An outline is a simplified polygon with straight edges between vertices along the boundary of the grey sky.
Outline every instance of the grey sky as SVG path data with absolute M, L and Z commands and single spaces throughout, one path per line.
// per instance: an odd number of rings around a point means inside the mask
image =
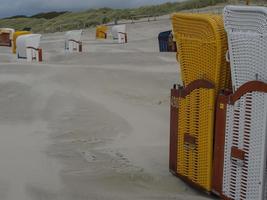
M 41 12 L 53 11 L 72 10 L 74 11 L 84 9 L 104 7 L 122 8 L 131 7 L 139 7 L 137 6 L 156 4 L 168 2 L 174 2 L 179 0 L 0 0 L 0 17 L 4 17 L 18 15 L 30 15 L 35 14 Z

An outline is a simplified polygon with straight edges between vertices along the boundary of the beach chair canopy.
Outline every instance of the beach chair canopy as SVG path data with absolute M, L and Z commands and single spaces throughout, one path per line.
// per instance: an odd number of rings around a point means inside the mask
M 29 34 L 27 35 L 23 35 L 18 37 L 16 42 L 17 48 L 17 54 L 19 58 L 27 58 L 27 49 L 32 49 L 37 50 L 39 48 L 41 36 L 40 34 Z
M 0 46 L 10 46 L 12 45 L 12 41 L 13 35 L 15 31 L 14 29 L 6 28 L 0 28 Z
M 66 40 L 73 40 L 79 42 L 81 41 L 82 34 L 82 30 L 74 30 L 66 32 L 65 37 Z
M 10 40 L 14 39 L 13 38 L 13 35 L 15 31 L 14 29 L 8 28 L 0 28 L 0 34 L 4 33 L 8 33 L 10 36 Z
M 126 33 L 126 25 L 115 25 L 117 26 L 113 26 L 111 31 L 112 33 L 113 39 L 118 39 L 118 33 Z
M 267 83 L 267 58 L 266 54 L 267 50 L 267 7 L 241 6 L 226 6 L 224 10 L 224 18 L 225 28 L 228 34 L 229 54 L 231 66 L 232 80 L 233 90 L 235 91 L 244 84 L 250 81 L 257 80 Z

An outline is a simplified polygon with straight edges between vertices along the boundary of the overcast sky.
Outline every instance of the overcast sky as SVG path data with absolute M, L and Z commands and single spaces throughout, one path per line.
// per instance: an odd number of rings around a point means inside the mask
M 4 17 L 18 15 L 30 15 L 35 14 L 40 12 L 70 10 L 76 11 L 81 9 L 85 10 L 91 8 L 108 7 L 117 8 L 136 7 L 144 5 L 158 4 L 168 2 L 174 2 L 179 0 L 0 0 L 0 17 Z

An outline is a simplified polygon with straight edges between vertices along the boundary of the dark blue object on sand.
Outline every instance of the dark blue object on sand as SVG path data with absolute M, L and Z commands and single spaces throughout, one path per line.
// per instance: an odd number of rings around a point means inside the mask
M 174 42 L 173 41 L 172 31 L 164 31 L 166 32 L 161 32 L 158 37 L 159 43 L 159 48 L 160 52 L 176 52 L 176 43 Z

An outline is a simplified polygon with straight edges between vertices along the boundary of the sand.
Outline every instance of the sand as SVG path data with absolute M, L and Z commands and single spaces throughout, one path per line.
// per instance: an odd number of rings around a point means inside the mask
M 98 42 L 94 38 L 94 29 L 86 30 L 83 36 L 85 52 L 69 54 L 64 51 L 63 33 L 45 34 L 41 43 L 44 53 L 44 63 L 28 63 L 24 61 L 17 61 L 16 57 L 10 53 L 10 48 L 0 47 L 0 161 L 0 200 L 131 200 L 166 199 L 189 200 L 209 199 L 211 198 L 194 190 L 168 172 L 169 126 L 169 97 L 170 89 L 174 83 L 180 82 L 180 77 L 174 53 L 158 53 L 157 33 L 170 29 L 170 22 L 167 18 L 162 20 L 132 24 L 127 25 L 129 33 L 129 44 L 125 45 L 117 44 L 110 39 Z

